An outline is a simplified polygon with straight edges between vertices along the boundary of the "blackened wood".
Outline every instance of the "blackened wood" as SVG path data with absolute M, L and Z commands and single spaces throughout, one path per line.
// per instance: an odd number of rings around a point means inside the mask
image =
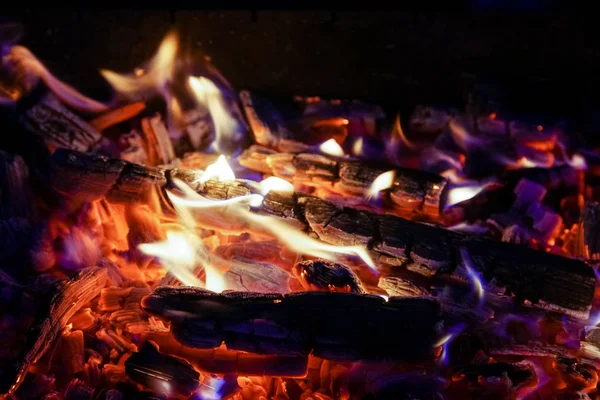
M 171 322 L 176 339 L 186 346 L 204 348 L 218 347 L 223 340 L 229 349 L 244 350 L 252 353 L 302 356 L 311 353 L 319 357 L 339 360 L 384 359 L 424 360 L 432 357 L 438 334 L 435 327 L 440 317 L 439 304 L 433 300 L 423 299 L 391 298 L 387 302 L 379 296 L 349 293 L 303 292 L 285 295 L 244 292 L 227 292 L 220 294 L 197 288 L 159 287 L 149 296 L 142 300 L 142 307 L 146 312 Z M 182 320 L 179 315 L 188 316 Z
M 445 178 L 429 172 L 396 167 L 389 165 L 378 165 L 356 160 L 345 160 L 323 155 L 304 153 L 295 154 L 289 153 L 275 153 L 260 146 L 252 146 L 241 154 L 238 160 L 245 167 L 280 177 L 291 181 L 296 184 L 311 186 L 324 186 L 331 190 L 344 194 L 358 196 L 366 196 L 374 180 L 381 174 L 390 170 L 395 170 L 395 179 L 391 188 L 386 189 L 393 203 L 402 212 L 409 215 L 413 213 L 428 215 L 434 217 L 438 216 L 443 193 L 447 183 Z
M 407 265 L 411 270 L 427 276 L 440 275 L 450 276 L 459 264 L 464 263 L 459 256 L 462 247 L 472 254 L 474 270 L 482 275 L 485 283 L 494 281 L 497 294 L 514 295 L 517 300 L 523 302 L 527 300 L 535 307 L 586 319 L 591 308 L 596 278 L 591 267 L 578 260 L 561 257 L 512 244 L 468 236 L 431 225 L 414 222 L 392 215 L 380 215 L 347 207 L 342 207 L 315 197 L 298 193 L 287 195 L 272 192 L 267 195 L 262 205 L 252 211 L 282 219 L 296 228 L 316 234 L 321 241 L 337 245 L 367 245 L 380 264 Z M 205 183 L 196 183 L 197 175 L 194 171 L 178 170 L 164 170 L 141 166 L 117 160 L 65 150 L 56 152 L 52 159 L 62 172 L 53 177 L 61 191 L 78 197 L 97 199 L 106 194 L 109 200 L 123 202 L 143 201 L 148 191 L 157 186 L 166 186 L 174 177 L 190 183 L 195 191 L 209 198 L 223 200 L 258 192 L 255 183 L 241 180 L 230 182 L 209 181 Z M 208 224 L 210 228 L 241 232 L 249 230 L 244 223 L 230 218 L 225 221 L 212 210 L 203 214 L 206 219 L 198 220 L 202 224 Z M 69 176 L 75 179 L 60 179 Z
M 516 185 L 518 181 L 524 178 L 540 184 L 550 190 L 561 189 L 576 189 L 579 184 L 579 179 L 577 170 L 568 165 L 549 168 L 524 168 L 507 171 L 504 178 L 511 186 Z
M 577 234 L 574 249 L 574 255 L 578 257 L 582 257 L 586 259 L 597 259 L 600 254 L 600 206 L 598 202 L 588 201 L 585 205 L 579 220 Z
M 66 325 L 69 319 L 84 305 L 99 294 L 106 281 L 107 274 L 105 269 L 91 267 L 82 271 L 69 280 L 60 282 L 51 292 L 47 300 L 39 302 L 40 308 L 37 312 L 36 321 L 28 333 L 26 345 L 22 350 L 19 359 L 15 360 L 13 364 L 3 369 L 0 378 L 0 393 L 4 394 L 14 392 L 22 381 L 30 365 L 38 360 L 44 353 L 56 340 L 60 332 Z
M 170 332 L 142 333 L 142 340 L 148 340 L 157 344 L 162 353 L 184 358 L 200 371 L 206 371 L 210 373 L 225 374 L 234 374 L 256 376 L 302 376 L 306 374 L 308 361 L 307 357 L 291 357 L 272 355 L 259 355 L 222 348 L 210 349 L 198 349 L 186 346 L 176 341 Z
M 480 364 L 470 364 L 460 369 L 454 376 L 453 385 L 460 385 L 461 381 L 466 380 L 469 386 L 468 391 L 480 396 L 479 398 L 506 398 L 506 396 L 514 397 L 521 389 L 529 387 L 534 387 L 537 383 L 538 378 L 535 370 L 533 364 L 527 363 L 512 364 L 500 363 Z
M 64 147 L 80 151 L 88 151 L 92 145 L 98 142 L 102 137 L 98 131 L 80 117 L 68 109 L 51 93 L 46 93 L 42 98 L 32 104 L 25 105 L 21 111 L 20 120 L 25 128 L 42 139 L 51 150 Z
M 0 219 L 21 217 L 30 219 L 32 211 L 32 205 L 31 188 L 29 182 L 29 169 L 21 156 L 13 155 L 0 151 Z
M 357 275 L 348 267 L 343 264 L 330 262 L 323 260 L 305 260 L 294 265 L 293 272 L 299 278 L 302 285 L 308 290 L 337 291 L 342 291 L 358 293 L 366 293 L 366 291 Z
M 190 363 L 183 359 L 160 353 L 156 347 L 150 342 L 145 342 L 139 351 L 135 353 L 125 361 L 125 370 L 129 378 L 152 390 L 161 391 L 168 387 L 168 392 L 188 396 L 200 386 L 201 375 L 192 367 Z

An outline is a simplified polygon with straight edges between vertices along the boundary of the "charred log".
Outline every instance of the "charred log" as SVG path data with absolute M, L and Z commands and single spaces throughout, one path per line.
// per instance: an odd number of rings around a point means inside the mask
M 342 264 L 329 262 L 324 260 L 308 260 L 297 263 L 293 269 L 294 274 L 299 278 L 303 287 L 308 290 L 335 291 L 362 293 L 366 293 L 366 291 L 357 275 L 348 267 Z
M 579 221 L 576 239 L 574 249 L 574 255 L 578 257 L 582 257 L 586 259 L 597 259 L 600 255 L 600 205 L 596 202 L 589 201 L 585 205 Z
M 185 346 L 200 348 L 216 348 L 224 341 L 228 348 L 260 354 L 273 354 L 289 356 L 305 356 L 312 352 L 315 356 L 335 360 L 382 359 L 420 360 L 432 358 L 437 337 L 436 326 L 439 319 L 439 304 L 433 300 L 421 299 L 391 298 L 387 302 L 378 296 L 348 293 L 304 292 L 286 295 L 245 292 L 229 292 L 220 294 L 197 288 L 186 288 L 160 287 L 142 301 L 142 307 L 146 312 L 172 322 L 175 338 Z M 185 313 L 190 316 L 182 320 L 176 316 Z
M 238 160 L 240 164 L 250 169 L 280 177 L 291 181 L 295 184 L 318 187 L 322 186 L 332 191 L 347 195 L 365 196 L 375 178 L 386 171 L 395 170 L 395 180 L 392 187 L 387 192 L 392 202 L 403 214 L 423 214 L 436 218 L 439 214 L 441 201 L 447 183 L 446 179 L 435 174 L 427 172 L 382 165 L 376 165 L 356 160 L 341 160 L 329 156 L 307 153 L 294 154 L 290 153 L 276 153 L 271 150 L 256 146 L 252 146 L 241 154 Z
M 41 309 L 38 310 L 36 321 L 28 333 L 26 344 L 19 357 L 14 363 L 3 368 L 0 378 L 0 393 L 11 393 L 15 391 L 22 381 L 30 365 L 38 360 L 51 345 L 55 342 L 60 332 L 77 310 L 99 294 L 106 281 L 106 270 L 95 267 L 84 270 L 68 281 L 63 281 L 49 294 L 48 301 L 40 301 Z
M 517 245 L 468 236 L 430 225 L 414 222 L 392 215 L 380 215 L 347 207 L 341 207 L 318 198 L 298 193 L 291 195 L 269 193 L 259 208 L 251 208 L 256 212 L 282 219 L 291 225 L 317 235 L 320 240 L 335 245 L 365 245 L 370 248 L 379 264 L 407 265 L 408 269 L 426 276 L 452 276 L 452 272 L 462 263 L 459 250 L 464 247 L 471 256 L 474 270 L 481 274 L 485 282 L 494 282 L 494 293 L 513 296 L 522 303 L 528 300 L 535 307 L 586 319 L 589 314 L 594 293 L 595 277 L 593 269 L 581 261 L 558 256 Z M 194 190 L 211 199 L 224 200 L 256 192 L 254 184 L 244 181 L 195 183 L 197 176 L 194 171 L 178 170 L 163 170 L 131 164 L 123 161 L 64 150 L 56 152 L 53 158 L 59 174 L 54 177 L 60 192 L 89 200 L 98 199 L 105 195 L 110 201 L 123 202 L 142 201 L 153 188 L 166 185 L 170 179 L 177 178 L 191 184 Z M 215 216 L 205 212 L 202 224 L 211 229 L 224 229 L 241 232 L 249 230 L 247 226 L 230 221 L 224 226 L 222 220 L 215 220 Z

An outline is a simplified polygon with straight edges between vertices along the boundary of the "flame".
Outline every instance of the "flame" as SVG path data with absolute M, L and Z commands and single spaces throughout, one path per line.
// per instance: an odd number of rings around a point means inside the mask
M 260 190 L 263 196 L 268 194 L 271 191 L 288 194 L 292 194 L 295 190 L 293 185 L 287 181 L 278 177 L 268 177 L 259 183 Z
M 160 242 L 141 244 L 138 247 L 142 252 L 148 255 L 158 257 L 160 261 L 169 271 L 169 272 L 184 284 L 190 286 L 203 286 L 199 278 L 195 276 L 192 272 L 197 262 L 195 247 L 197 246 L 197 238 L 184 232 L 168 231 L 166 234 L 167 240 Z
M 440 175 L 444 177 L 450 181 L 451 182 L 457 184 L 470 184 L 475 185 L 476 181 L 463 177 L 456 169 L 448 169 L 450 170 L 443 171 Z
M 457 324 L 457 325 L 450 327 L 448 333 L 440 338 L 433 346 L 435 348 L 442 346 L 442 352 L 438 361 L 440 363 L 445 365 L 448 361 L 448 347 L 452 340 L 454 339 L 465 329 L 466 325 L 461 323 Z
M 482 191 L 485 187 L 485 185 L 480 185 L 478 186 L 470 186 L 456 187 L 452 188 L 448 191 L 448 195 L 447 202 L 445 207 L 447 208 L 459 203 L 470 199 L 474 197 Z
M 210 80 L 204 77 L 190 77 L 188 82 L 197 101 L 208 110 L 213 121 L 215 136 L 214 146 L 216 151 L 220 152 L 225 141 L 235 136 L 238 130 L 238 123 L 228 110 L 226 106 L 221 92 L 217 86 Z
M 352 149 L 352 153 L 357 156 L 358 156 L 362 155 L 363 151 L 363 138 L 361 137 L 354 142 Z
M 464 151 L 466 151 L 470 148 L 480 146 L 484 143 L 482 141 L 480 138 L 473 136 L 467 131 L 465 127 L 456 120 L 452 119 L 448 123 L 450 130 L 451 135 L 457 145 Z
M 224 218 L 229 218 L 237 223 L 241 223 L 245 226 L 252 227 L 252 231 L 258 231 L 277 239 L 290 250 L 297 253 L 325 259 L 330 261 L 339 262 L 339 255 L 344 254 L 357 256 L 370 267 L 374 269 L 375 265 L 365 246 L 336 246 L 324 243 L 311 237 L 299 230 L 276 218 L 257 214 L 250 211 L 246 205 L 260 197 L 262 202 L 262 196 L 255 194 L 229 199 L 224 201 L 208 199 L 198 194 L 183 182 L 175 179 L 174 183 L 183 194 L 183 198 L 168 191 L 168 196 L 179 213 L 187 218 L 192 218 L 187 208 L 212 208 L 217 207 L 226 208 Z
M 366 199 L 370 200 L 371 199 L 376 198 L 379 194 L 379 192 L 390 188 L 394 183 L 396 172 L 395 170 L 391 170 L 381 174 L 374 180 L 369 189 L 366 195 Z
M 472 267 L 473 263 L 466 249 L 461 247 L 460 251 L 461 257 L 468 276 L 471 281 L 473 288 L 480 303 L 480 305 L 482 301 L 484 296 L 484 290 L 482 278 L 479 275 Z
M 199 183 L 203 183 L 209 180 L 227 181 L 231 181 L 236 179 L 235 174 L 229 165 L 224 155 L 220 155 L 215 162 L 209 165 L 199 179 Z
M 338 143 L 333 139 L 329 139 L 323 143 L 319 146 L 319 150 L 324 153 L 329 155 L 341 157 L 345 155 L 344 151 Z
M 179 40 L 177 35 L 174 31 L 170 31 L 162 41 L 157 51 L 144 69 L 136 69 L 134 73 L 130 74 L 121 74 L 108 70 L 100 70 L 101 75 L 107 80 L 115 90 L 126 95 L 134 95 L 151 90 L 155 90 L 160 93 L 164 92 L 166 84 L 172 80 L 175 67 L 175 57 L 178 51 L 179 45 Z
M 582 155 L 578 154 L 574 154 L 570 161 L 568 161 L 568 164 L 575 169 L 580 170 L 586 170 L 588 169 L 586 160 Z

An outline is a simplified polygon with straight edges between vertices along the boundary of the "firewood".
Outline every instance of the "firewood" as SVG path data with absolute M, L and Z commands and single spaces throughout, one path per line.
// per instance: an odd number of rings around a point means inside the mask
M 564 189 L 578 189 L 579 181 L 578 171 L 569 165 L 564 166 L 562 166 L 547 168 L 525 168 L 510 170 L 505 173 L 504 180 L 511 186 L 517 183 L 519 180 L 524 178 L 540 184 L 549 190 Z
M 29 182 L 29 173 L 28 168 L 23 159 L 17 155 L 13 155 L 0 151 L 0 219 L 21 217 L 30 219 L 32 212 L 31 188 Z
M 20 121 L 26 129 L 43 140 L 48 148 L 52 151 L 58 148 L 67 148 L 80 151 L 88 151 L 92 145 L 100 141 L 102 136 L 96 129 L 64 106 L 55 96 L 48 92 L 38 101 L 34 101 L 33 105 L 24 105 L 20 113 Z
M 600 256 L 600 206 L 598 202 L 590 201 L 586 202 L 582 213 L 579 220 L 577 234 L 575 241 L 574 252 L 574 256 L 581 257 L 589 260 L 594 259 L 598 259 Z
M 60 358 L 68 375 L 71 376 L 84 370 L 85 363 L 84 358 L 84 338 L 82 330 L 76 330 L 74 331 L 65 332 L 61 335 L 60 348 Z
M 401 213 L 408 215 L 415 213 L 428 215 L 434 218 L 439 215 L 441 198 L 447 183 L 445 178 L 428 172 L 383 165 L 378 165 L 357 160 L 351 160 L 339 159 L 329 156 L 307 153 L 294 154 L 290 153 L 275 153 L 271 150 L 252 145 L 240 155 L 238 160 L 241 165 L 257 171 L 274 175 L 290 181 L 295 184 L 318 187 L 323 186 L 335 192 L 347 195 L 362 196 L 366 195 L 375 178 L 386 171 L 393 170 L 397 173 L 392 187 L 386 190 L 392 202 Z
M 143 133 L 144 131 L 147 147 L 147 152 L 150 165 L 168 165 L 176 159 L 175 151 L 167 130 L 159 114 L 155 114 L 154 116 L 147 118 L 143 118 L 141 122 Z
M 394 215 L 379 215 L 371 212 L 342 207 L 315 197 L 299 193 L 286 195 L 270 192 L 265 198 L 261 206 L 252 211 L 282 219 L 292 226 L 316 234 L 321 241 L 336 245 L 366 245 L 371 249 L 380 264 L 407 265 L 408 269 L 426 276 L 443 275 L 450 276 L 459 264 L 459 249 L 465 248 L 473 260 L 473 269 L 482 275 L 484 282 L 495 281 L 495 294 L 513 296 L 522 303 L 528 300 L 532 306 L 584 319 L 589 317 L 596 279 L 592 268 L 578 260 L 565 258 L 510 243 L 503 243 L 488 239 L 468 236 L 431 225 L 410 221 Z M 122 202 L 142 200 L 145 196 L 127 192 L 123 194 L 123 177 L 135 170 L 146 191 L 157 185 L 167 185 L 171 179 L 177 178 L 189 183 L 195 191 L 211 199 L 223 200 L 256 192 L 255 185 L 245 181 L 224 182 L 210 181 L 199 184 L 195 171 L 177 170 L 163 171 L 97 156 L 83 154 L 71 151 L 58 151 L 52 158 L 63 173 L 59 176 L 86 176 L 78 180 L 59 179 L 55 186 L 65 185 L 61 191 L 78 197 L 98 199 L 108 192 L 108 200 Z M 232 220 L 225 221 L 212 208 L 210 212 L 203 212 L 199 223 L 209 229 L 219 229 L 241 233 L 248 230 L 247 226 Z
M 259 97 L 248 91 L 241 91 L 239 95 L 245 115 L 248 121 L 256 143 L 268 147 L 275 148 L 281 139 L 289 138 L 291 134 L 288 130 L 284 121 L 279 116 L 278 112 L 272 104 L 266 99 Z
M 156 347 L 150 342 L 146 342 L 138 351 L 125 361 L 125 370 L 128 377 L 134 381 L 141 384 L 146 387 L 159 392 L 163 392 L 167 387 L 169 393 L 176 393 L 187 397 L 199 387 L 201 380 L 201 375 L 185 360 L 160 353 Z
M 70 318 L 84 305 L 99 294 L 106 281 L 106 270 L 95 267 L 85 269 L 69 280 L 61 282 L 49 295 L 48 301 L 40 301 L 35 324 L 28 333 L 26 346 L 22 349 L 20 357 L 9 367 L 4 368 L 0 378 L 0 394 L 11 393 L 18 388 L 28 370 L 29 366 L 40 358 L 49 347 L 53 345 L 60 332 Z
M 464 398 L 465 392 L 469 392 L 476 398 L 496 399 L 515 398 L 520 390 L 527 388 L 535 387 L 538 381 L 537 375 L 533 365 L 527 362 L 511 364 L 499 362 L 498 363 L 480 364 L 470 364 L 458 370 L 454 375 L 452 381 L 452 385 L 448 390 L 449 393 L 455 393 Z
M 290 274 L 284 270 L 274 265 L 264 262 L 238 257 L 234 257 L 231 261 L 231 265 L 228 271 L 224 275 L 225 285 L 228 290 L 233 290 L 248 291 L 260 293 L 280 293 L 285 294 L 290 292 L 290 281 L 292 278 Z
M 221 347 L 214 349 L 198 349 L 186 346 L 176 341 L 171 332 L 149 333 L 142 334 L 142 341 L 147 340 L 157 343 L 160 352 L 185 359 L 193 365 L 197 370 L 218 374 L 231 374 L 263 376 L 305 376 L 307 368 L 307 357 L 250 354 L 246 352 L 227 349 Z
M 100 132 L 110 127 L 128 120 L 134 117 L 144 110 L 146 106 L 145 103 L 139 102 L 135 102 L 107 112 L 95 118 L 88 123 Z
M 171 322 L 175 338 L 185 346 L 200 348 L 216 348 L 224 341 L 228 349 L 249 351 L 253 353 L 298 356 L 305 356 L 311 353 L 322 358 L 347 361 L 361 359 L 387 359 L 418 360 L 431 359 L 438 334 L 435 327 L 439 319 L 439 303 L 425 299 L 390 298 L 387 302 L 379 296 L 350 293 L 303 292 L 286 295 L 245 292 L 228 292 L 220 294 L 197 288 L 183 287 L 159 287 L 149 296 L 143 299 L 142 306 L 146 312 Z M 180 318 L 181 313 L 188 316 L 184 319 Z

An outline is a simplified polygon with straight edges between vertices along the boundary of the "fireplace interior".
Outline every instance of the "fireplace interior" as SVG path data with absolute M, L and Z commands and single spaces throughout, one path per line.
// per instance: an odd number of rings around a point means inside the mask
M 488 3 L 476 3 L 463 13 L 227 10 L 12 10 L 0 21 L 0 261 L 0 399 L 366 400 L 371 399 L 600 399 L 600 303 L 596 295 L 600 250 L 600 152 L 597 141 L 598 45 L 585 40 L 595 21 L 554 9 L 492 9 Z

